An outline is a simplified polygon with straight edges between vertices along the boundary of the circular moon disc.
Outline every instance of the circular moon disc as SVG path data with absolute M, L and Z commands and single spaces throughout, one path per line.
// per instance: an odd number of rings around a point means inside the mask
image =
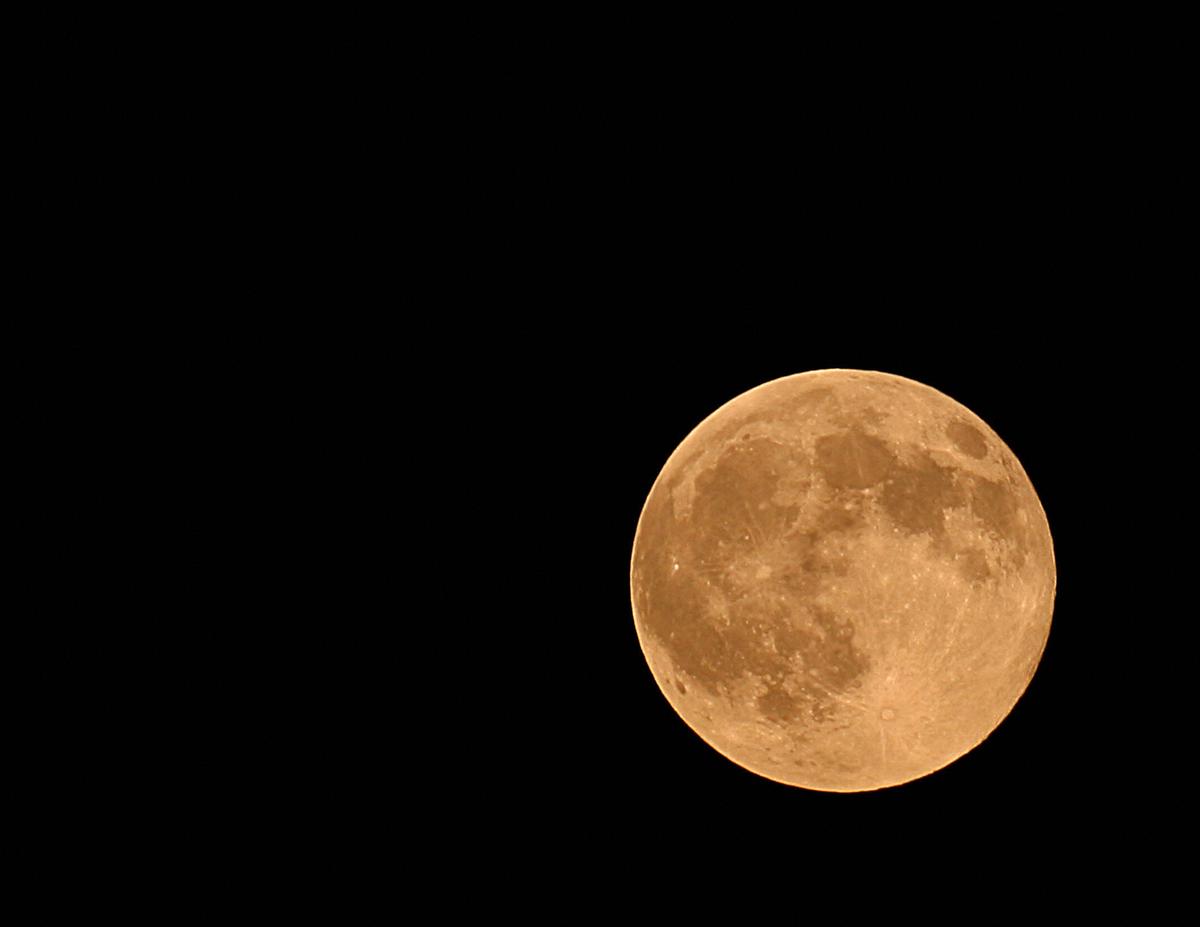
M 1049 633 L 1056 583 L 1052 542 L 1045 514 L 1027 475 L 1008 447 L 979 417 L 947 396 L 915 381 L 879 372 L 825 369 L 774 380 L 737 397 L 703 420 L 671 455 L 652 487 L 638 523 L 631 562 L 631 589 L 636 630 L 650 669 L 669 703 L 696 733 L 728 759 L 771 780 L 824 791 L 861 791 L 898 785 L 941 769 L 975 747 L 1003 720 L 1032 679 Z

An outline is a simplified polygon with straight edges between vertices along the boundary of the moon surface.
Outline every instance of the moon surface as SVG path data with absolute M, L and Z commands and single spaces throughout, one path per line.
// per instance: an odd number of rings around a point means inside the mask
M 1008 714 L 1036 671 L 1049 632 L 1056 584 L 1052 541 L 1045 513 L 1020 462 L 989 426 L 964 406 L 924 384 L 887 373 L 824 369 L 774 380 L 734 398 L 700 423 L 671 455 L 654 483 L 637 524 L 631 563 L 631 591 L 636 631 L 653 676 L 675 711 L 702 739 L 734 763 L 769 779 L 813 790 L 851 792 L 895 786 L 943 768 L 982 742 Z

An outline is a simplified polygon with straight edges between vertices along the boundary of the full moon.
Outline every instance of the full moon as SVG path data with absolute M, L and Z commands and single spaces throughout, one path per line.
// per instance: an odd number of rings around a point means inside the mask
M 631 592 L 636 633 L 652 674 L 675 712 L 710 746 L 747 770 L 778 782 L 821 791 L 852 792 L 890 787 L 928 775 L 971 751 L 1001 723 L 1025 690 L 1039 663 L 1049 632 L 1057 579 L 1046 514 L 1022 465 L 995 432 L 969 409 L 929 386 L 888 373 L 824 369 L 774 380 L 730 400 L 697 426 L 667 460 L 648 494 L 637 526 L 631 560 Z

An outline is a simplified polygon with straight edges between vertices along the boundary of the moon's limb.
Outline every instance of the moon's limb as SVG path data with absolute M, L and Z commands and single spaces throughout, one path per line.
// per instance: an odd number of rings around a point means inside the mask
M 636 630 L 654 676 L 673 707 L 700 736 L 734 762 L 771 779 L 808 788 L 846 792 L 885 787 L 927 775 L 975 747 L 1002 721 L 1030 682 L 1049 632 L 1055 587 L 1053 551 L 1045 514 L 1021 465 L 999 437 L 971 411 L 930 387 L 888 374 L 838 370 L 807 373 L 770 382 L 730 401 L 698 425 L 666 462 L 648 497 L 638 524 L 630 570 Z

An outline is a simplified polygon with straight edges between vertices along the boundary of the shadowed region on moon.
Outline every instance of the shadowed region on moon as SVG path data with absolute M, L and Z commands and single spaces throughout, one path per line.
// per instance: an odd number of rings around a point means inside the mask
M 848 791 L 885 787 L 928 774 L 977 745 L 1006 715 L 1031 678 L 1048 634 L 1054 591 L 1053 553 L 1044 513 L 1020 465 L 996 435 L 968 409 L 926 386 L 887 374 L 821 370 L 771 382 L 729 402 L 697 427 L 668 460 L 647 498 L 637 530 L 630 570 L 636 629 L 654 677 L 677 712 L 704 739 L 733 761 L 771 779 L 811 788 Z

